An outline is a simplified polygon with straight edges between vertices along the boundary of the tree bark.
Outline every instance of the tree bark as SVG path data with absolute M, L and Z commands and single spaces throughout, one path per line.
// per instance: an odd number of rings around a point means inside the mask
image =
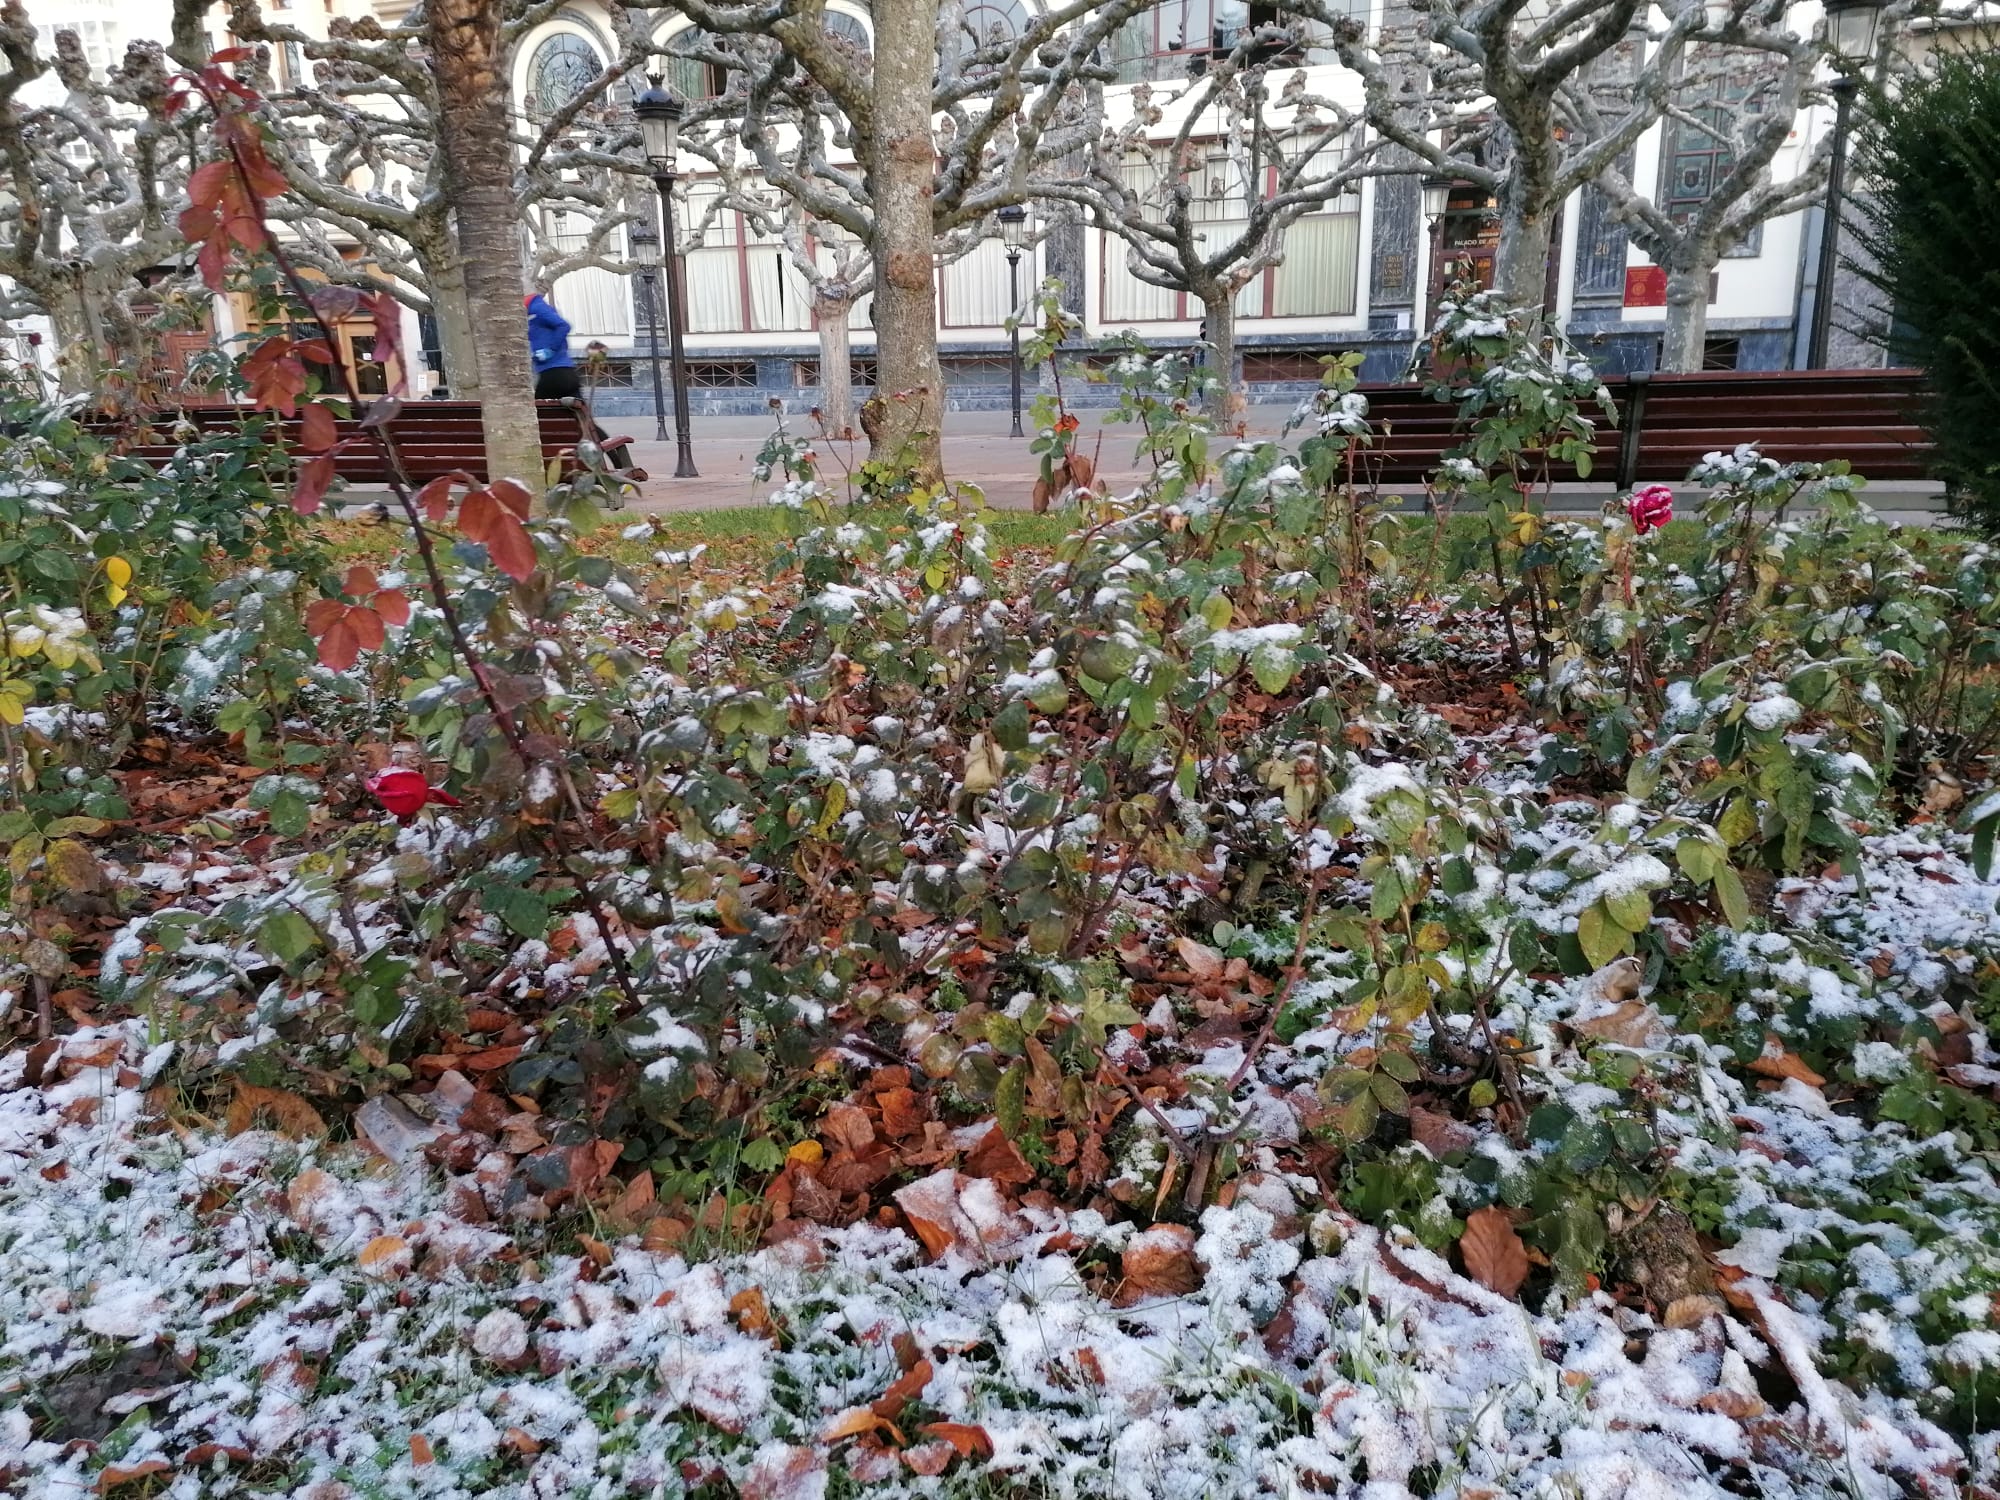
M 1705 269 L 1670 269 L 1667 276 L 1665 322 L 1661 369 L 1667 372 L 1699 372 L 1704 365 L 1709 275 Z
M 1243 411 L 1244 401 L 1236 379 L 1235 290 L 1216 287 L 1200 293 L 1204 311 L 1204 334 L 1209 347 L 1205 356 L 1210 374 L 1215 382 L 1208 399 L 1212 414 L 1224 425 L 1233 422 Z
M 853 298 L 820 296 L 814 299 L 820 355 L 820 414 L 826 430 L 837 435 L 852 430 L 854 423 L 850 322 Z
M 483 393 L 469 303 L 462 271 L 455 263 L 448 269 L 434 274 L 431 301 L 444 368 L 444 382 L 453 399 L 478 401 Z
M 81 297 L 72 288 L 56 286 L 38 293 L 52 328 L 58 390 L 65 395 L 83 394 L 95 390 L 100 370 L 100 349 L 91 329 Z
M 1504 295 L 1510 306 L 1541 311 L 1545 300 L 1556 203 L 1518 173 L 1504 186 L 1502 198 L 1502 227 L 1495 259 L 1494 287 Z
M 943 476 L 941 435 L 943 383 L 938 357 L 932 202 L 936 170 L 932 126 L 932 89 L 937 67 L 936 0 L 877 0 L 873 88 L 876 116 L 869 186 L 876 210 L 873 261 L 876 276 L 873 315 L 882 419 L 873 435 L 871 458 L 912 469 L 919 483 L 937 483 Z
M 428 41 L 439 94 L 437 133 L 456 218 L 458 260 L 464 275 L 468 329 L 477 373 L 488 478 L 519 478 L 539 495 L 543 470 L 522 302 L 523 282 L 519 223 L 512 190 L 514 163 L 507 122 L 507 87 L 499 0 L 427 0 Z

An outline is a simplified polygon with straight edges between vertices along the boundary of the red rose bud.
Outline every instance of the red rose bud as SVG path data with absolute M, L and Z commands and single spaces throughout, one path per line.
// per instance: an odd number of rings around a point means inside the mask
M 381 805 L 401 822 L 407 825 L 426 804 L 437 803 L 455 807 L 461 805 L 457 798 L 441 789 L 430 785 L 421 773 L 404 767 L 388 767 L 365 780 L 365 786 Z
M 1636 532 L 1642 535 L 1665 525 L 1673 519 L 1673 493 L 1669 485 L 1651 484 L 1636 490 L 1625 504 Z

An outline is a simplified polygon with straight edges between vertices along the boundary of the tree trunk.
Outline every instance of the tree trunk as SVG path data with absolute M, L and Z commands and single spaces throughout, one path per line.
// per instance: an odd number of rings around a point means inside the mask
M 39 297 L 52 328 L 57 382 L 60 392 L 65 395 L 89 393 L 95 389 L 99 372 L 98 345 L 92 334 L 82 299 L 68 286 L 58 285 Z
M 482 390 L 463 265 L 448 245 L 433 259 L 427 259 L 425 266 L 443 366 L 443 381 L 455 400 L 478 400 Z
M 1243 413 L 1245 402 L 1236 377 L 1235 304 L 1237 293 L 1234 289 L 1215 288 L 1200 294 L 1204 310 L 1204 336 L 1209 346 L 1205 356 L 1209 373 L 1215 383 L 1207 396 L 1211 414 L 1225 427 L 1237 420 Z
M 876 334 L 878 421 L 873 424 L 871 458 L 912 469 L 919 483 L 936 483 L 943 475 L 941 435 L 944 384 L 938 359 L 932 200 L 936 168 L 932 129 L 932 90 L 937 64 L 936 0 L 877 0 L 874 99 L 876 116 L 869 186 L 875 209 L 873 320 Z
M 1554 213 L 1554 204 L 1533 202 L 1533 192 L 1510 181 L 1503 193 L 1501 232 L 1495 258 L 1494 287 L 1505 296 L 1509 306 L 1541 311 L 1545 300 Z
M 852 431 L 854 423 L 850 321 L 854 298 L 819 296 L 815 301 L 820 357 L 820 413 L 826 431 L 838 435 Z
M 1665 322 L 1661 369 L 1667 372 L 1699 372 L 1704 365 L 1709 274 L 1704 270 L 1679 270 L 1670 268 L 1667 276 Z
M 478 378 L 488 476 L 520 478 L 539 495 L 543 471 L 522 300 L 523 284 L 519 222 L 512 191 L 514 164 L 507 123 L 507 97 L 498 0 L 427 0 L 428 38 L 439 93 L 438 142 L 456 215 L 458 261 L 463 268 L 470 335 Z

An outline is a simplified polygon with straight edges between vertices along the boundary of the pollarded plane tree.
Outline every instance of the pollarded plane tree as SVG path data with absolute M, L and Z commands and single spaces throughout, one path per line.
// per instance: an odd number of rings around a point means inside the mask
M 1754 244 L 1763 224 L 1814 202 L 1825 190 L 1831 134 L 1822 135 L 1794 175 L 1779 181 L 1773 164 L 1792 137 L 1801 107 L 1822 90 L 1827 52 L 1822 25 L 1799 22 L 1785 0 L 1717 0 L 1695 32 L 1663 27 L 1642 75 L 1644 86 L 1656 89 L 1663 133 L 1661 191 L 1649 194 L 1637 187 L 1629 157 L 1609 161 L 1595 180 L 1636 246 L 1666 271 L 1666 317 L 1662 369 L 1697 372 L 1703 365 L 1711 277 L 1725 256 Z M 1607 91 L 1583 88 L 1564 94 L 1565 119 L 1585 140 L 1607 134 L 1624 111 L 1605 107 Z M 1892 55 L 1909 3 L 1885 6 L 1877 34 L 1878 73 Z M 1699 162 L 1700 192 L 1676 201 L 1674 163 L 1685 158 Z
M 1154 0 L 1070 0 L 1026 19 L 1016 31 L 971 32 L 961 7 L 930 0 L 874 0 L 874 45 L 865 52 L 828 24 L 823 0 L 761 0 L 743 5 L 687 0 L 680 7 L 746 75 L 735 119 L 744 144 L 769 186 L 795 200 L 812 220 L 835 227 L 868 249 L 879 387 L 887 396 L 871 434 L 874 456 L 910 466 L 923 478 L 942 474 L 942 376 L 937 353 L 937 244 L 985 222 L 1002 206 L 1031 201 L 1097 133 L 1102 84 L 1111 74 L 1101 60 L 1111 36 Z M 798 121 L 827 110 L 840 120 L 803 154 L 790 149 Z
M 707 189 L 694 199 L 682 221 L 685 242 L 699 245 L 707 224 L 721 212 L 737 212 L 755 234 L 778 247 L 790 272 L 808 290 L 820 352 L 820 417 L 830 433 L 849 434 L 855 423 L 851 353 L 853 318 L 875 284 L 867 213 L 847 211 L 865 203 L 845 115 L 822 89 L 781 86 L 776 44 L 765 38 L 715 36 L 687 27 L 668 38 L 668 50 L 686 81 L 714 80 L 713 95 L 692 101 L 682 135 L 684 151 L 701 159 Z M 990 221 L 981 219 L 941 232 L 932 247 L 939 268 L 964 257 L 991 235 Z M 834 30 L 829 45 L 849 51 L 857 64 L 867 64 L 868 45 L 858 26 Z M 838 191 L 816 193 L 844 167 Z
M 1363 143 L 1358 109 L 1308 87 L 1309 74 L 1301 65 L 1308 47 L 1323 48 L 1336 34 L 1356 45 L 1361 27 L 1317 0 L 1302 0 L 1278 21 L 1247 25 L 1220 38 L 1184 86 L 1134 85 L 1130 117 L 1100 134 L 1075 178 L 1049 186 L 1047 195 L 1079 203 L 1095 223 L 1121 240 L 1130 274 L 1147 285 L 1193 296 L 1203 309 L 1203 336 L 1219 378 L 1211 390 L 1224 416 L 1234 409 L 1235 325 L 1240 294 L 1262 273 L 1286 259 L 1290 233 L 1307 216 L 1354 192 L 1376 165 Z
M 8 64 L 0 79 L 0 320 L 41 314 L 54 328 L 59 375 L 65 389 L 92 389 L 107 368 L 142 369 L 150 346 L 145 327 L 166 305 L 182 300 L 179 276 L 148 283 L 141 274 L 172 265 L 182 245 L 176 224 L 194 151 L 189 123 L 173 119 L 166 106 L 170 69 L 158 45 L 141 41 L 129 47 L 122 63 L 96 78 L 73 31 L 55 32 L 53 57 L 41 52 L 34 27 L 19 0 L 0 6 L 0 53 Z M 60 93 L 36 85 L 50 78 Z
M 459 214 L 438 144 L 438 79 L 429 59 L 422 8 L 391 29 L 370 18 L 335 21 L 320 41 L 240 0 L 231 25 L 239 37 L 263 47 L 292 49 L 305 65 L 268 93 L 264 116 L 277 137 L 271 150 L 292 191 L 272 211 L 300 240 L 301 258 L 324 275 L 387 292 L 437 320 L 447 376 L 456 392 L 473 397 L 480 391 L 463 262 L 455 231 Z M 567 212 L 588 227 L 580 243 L 566 244 L 547 232 L 531 234 L 523 273 L 528 280 L 551 281 L 585 266 L 624 270 L 618 232 L 629 220 L 625 175 L 633 166 L 637 140 L 622 86 L 646 55 L 648 41 L 621 10 L 610 15 L 620 49 L 547 109 L 529 98 L 507 118 L 513 164 L 495 169 L 509 192 L 508 224 L 514 236 Z M 501 82 L 511 73 L 512 54 L 549 8 L 510 2 L 500 22 Z M 357 260 L 341 255 L 342 244 L 360 245 L 367 253 Z
M 1343 30 L 1334 40 L 1343 61 L 1363 78 L 1366 124 L 1419 170 L 1470 185 L 1498 202 L 1500 222 L 1493 283 L 1514 305 L 1538 309 L 1546 302 L 1552 238 L 1564 200 L 1619 159 L 1658 117 L 1665 97 L 1661 60 L 1678 57 L 1684 40 L 1710 24 L 1699 0 L 1665 0 L 1651 9 L 1664 19 L 1653 38 L 1655 44 L 1615 111 L 1605 110 L 1596 133 L 1585 137 L 1569 123 L 1575 99 L 1598 86 L 1600 60 L 1627 44 L 1649 11 L 1643 0 L 1474 0 L 1431 0 L 1418 17 L 1419 34 L 1430 44 L 1429 88 L 1408 89 L 1399 56 L 1389 56 L 1377 39 Z

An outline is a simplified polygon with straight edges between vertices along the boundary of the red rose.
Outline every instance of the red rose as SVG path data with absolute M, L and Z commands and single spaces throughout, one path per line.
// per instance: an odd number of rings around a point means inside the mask
M 412 769 L 391 766 L 366 779 L 365 786 L 381 805 L 402 823 L 409 823 L 423 807 L 431 803 L 459 806 L 459 800 L 447 792 L 430 785 L 422 774 Z
M 1665 525 L 1673 519 L 1673 492 L 1669 486 L 1662 484 L 1651 484 L 1636 490 L 1625 504 L 1636 532 L 1642 535 Z

